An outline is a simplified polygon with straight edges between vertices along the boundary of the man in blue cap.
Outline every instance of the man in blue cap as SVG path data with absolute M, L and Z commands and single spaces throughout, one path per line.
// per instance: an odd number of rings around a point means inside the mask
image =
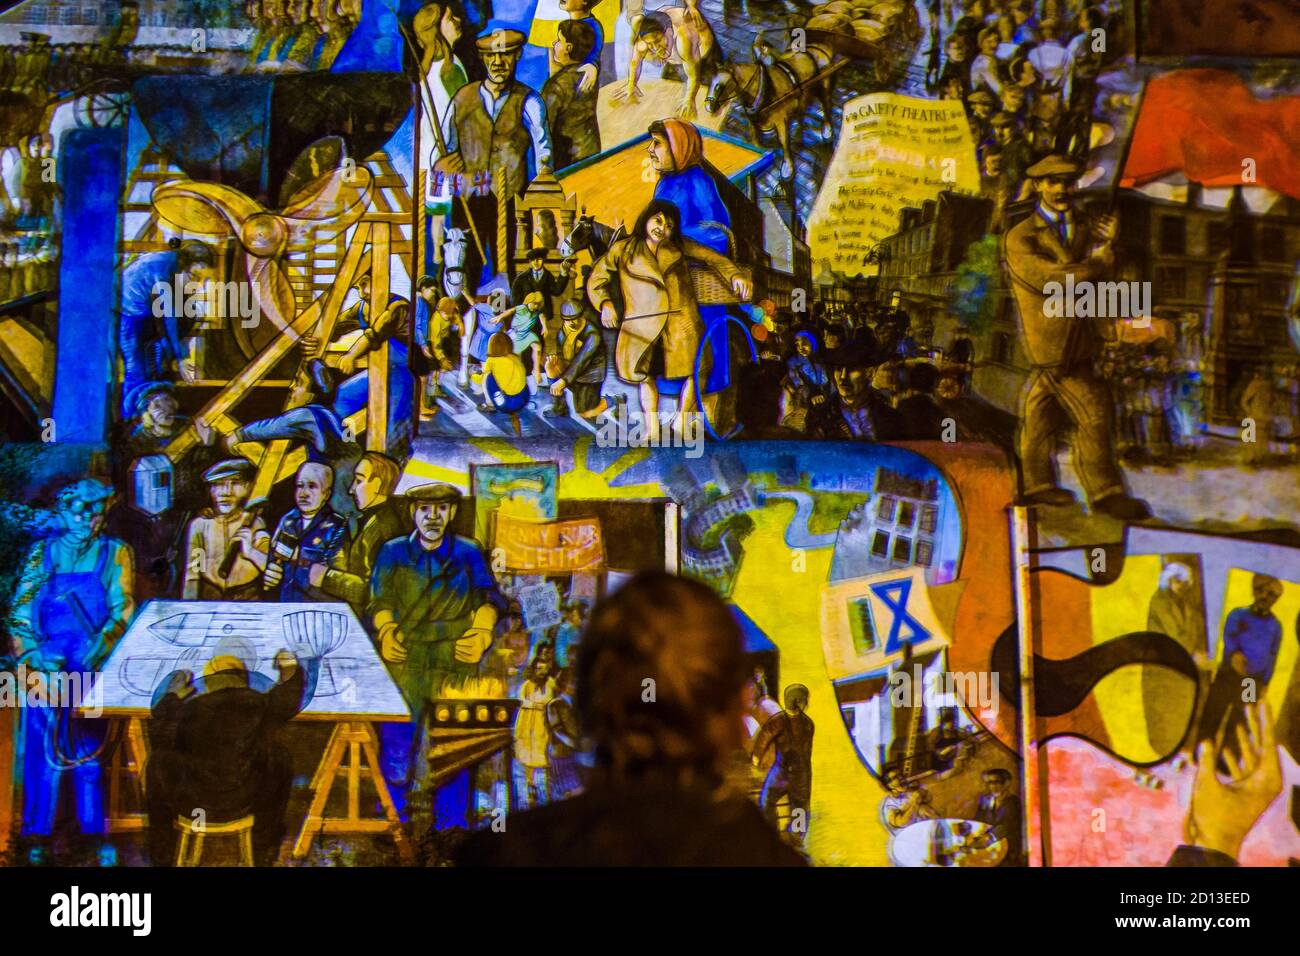
M 65 486 L 57 495 L 56 514 L 60 532 L 35 544 L 28 552 L 12 606 L 11 629 L 12 651 L 29 674 L 81 674 L 96 671 L 127 627 L 134 610 L 132 591 L 132 553 L 124 543 L 101 534 L 113 490 L 98 480 L 82 479 Z M 24 743 L 23 769 L 24 801 L 22 833 L 26 836 L 51 837 L 63 779 L 72 775 L 78 820 L 82 834 L 104 834 L 104 813 L 97 753 L 104 736 L 101 722 L 72 717 L 75 702 L 47 700 L 45 706 L 28 706 L 23 709 Z

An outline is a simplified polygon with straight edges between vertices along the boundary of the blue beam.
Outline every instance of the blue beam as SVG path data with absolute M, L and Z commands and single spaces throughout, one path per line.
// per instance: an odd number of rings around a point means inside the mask
M 63 198 L 57 345 L 53 405 L 57 441 L 102 445 L 107 444 L 113 363 L 116 352 L 118 201 L 123 189 L 122 155 L 125 142 L 125 128 L 70 130 L 62 139 L 57 171 Z

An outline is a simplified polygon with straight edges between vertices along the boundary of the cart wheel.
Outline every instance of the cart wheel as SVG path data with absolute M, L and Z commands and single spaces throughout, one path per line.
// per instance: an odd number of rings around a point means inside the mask
M 75 117 L 78 125 L 84 128 L 102 128 L 123 126 L 126 122 L 130 107 L 130 94 L 125 91 L 93 93 L 78 99 L 75 108 Z

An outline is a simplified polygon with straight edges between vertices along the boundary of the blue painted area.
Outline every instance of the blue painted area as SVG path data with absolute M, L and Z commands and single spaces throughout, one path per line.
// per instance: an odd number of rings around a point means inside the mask
M 402 72 L 404 43 L 398 27 L 398 15 L 407 23 L 421 5 L 417 0 L 364 0 L 360 20 L 332 65 L 329 72 Z
M 549 75 L 549 62 L 547 48 L 525 43 L 516 72 L 516 79 L 520 82 L 534 90 L 540 92 Z
M 115 350 L 116 254 L 118 222 L 117 205 L 124 184 L 122 159 L 126 136 L 124 128 L 74 130 L 64 135 L 58 163 L 64 200 L 64 227 L 59 277 L 58 339 L 53 408 L 58 441 L 103 445 L 108 438 L 110 387 Z
M 746 653 L 755 653 L 776 651 L 776 646 L 761 628 L 739 607 L 733 604 L 728 606 L 741 629 Z
M 415 130 L 415 110 L 411 109 L 403 121 L 383 148 L 388 155 L 395 171 L 408 183 L 414 183 L 415 179 L 413 166 Z M 427 153 L 429 144 L 422 144 L 421 148 Z

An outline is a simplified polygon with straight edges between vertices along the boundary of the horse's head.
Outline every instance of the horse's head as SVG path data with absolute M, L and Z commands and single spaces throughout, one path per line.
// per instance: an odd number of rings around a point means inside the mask
M 716 115 L 726 103 L 734 97 L 736 93 L 734 77 L 729 69 L 720 69 L 713 77 L 709 84 L 705 100 L 705 105 L 708 113 Z
M 446 230 L 444 241 L 441 248 L 443 263 L 448 270 L 463 267 L 466 257 L 467 244 L 463 230 L 454 227 Z
M 590 248 L 595 237 L 595 221 L 593 216 L 584 213 L 577 217 L 571 231 L 559 242 L 558 251 L 561 256 L 567 258 L 584 249 Z

